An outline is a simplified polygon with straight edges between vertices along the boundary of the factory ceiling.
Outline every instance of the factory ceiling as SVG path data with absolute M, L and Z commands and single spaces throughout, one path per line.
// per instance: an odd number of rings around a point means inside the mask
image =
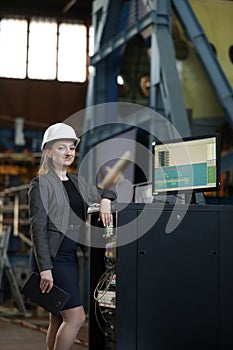
M 13 16 L 17 16 L 30 17 L 34 16 L 41 17 L 51 17 L 63 20 L 65 19 L 70 20 L 76 20 L 80 21 L 89 22 L 91 18 L 92 5 L 93 0 L 0 0 L 0 17 Z

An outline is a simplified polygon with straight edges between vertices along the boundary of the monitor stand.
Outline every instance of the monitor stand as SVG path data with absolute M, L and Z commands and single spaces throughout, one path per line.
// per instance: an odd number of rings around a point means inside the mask
M 205 205 L 206 203 L 205 197 L 204 196 L 202 192 L 197 192 L 199 193 L 195 193 L 196 204 Z
M 178 195 L 176 194 L 171 194 L 154 196 L 152 203 L 160 203 L 177 204 L 190 204 L 205 205 L 206 203 L 205 198 L 202 192 L 198 192 L 196 193 L 190 192 L 192 193 L 183 193 Z
M 195 192 L 197 193 L 193 192 L 195 193 L 185 193 L 185 203 L 187 204 L 191 203 L 192 204 L 205 205 L 206 203 L 205 198 L 202 192 Z

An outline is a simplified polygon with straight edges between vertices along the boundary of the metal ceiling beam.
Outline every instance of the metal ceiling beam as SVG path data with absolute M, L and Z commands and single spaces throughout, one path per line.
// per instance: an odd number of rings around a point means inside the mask
M 68 2 L 65 6 L 62 11 L 64 13 L 66 13 L 76 4 L 77 0 L 72 0 L 68 1 Z

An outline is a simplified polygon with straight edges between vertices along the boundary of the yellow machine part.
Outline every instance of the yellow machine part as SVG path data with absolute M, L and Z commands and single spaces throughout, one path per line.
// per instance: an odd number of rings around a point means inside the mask
M 187 40 L 181 27 L 177 22 L 174 25 L 174 40 L 177 57 L 177 65 L 180 76 L 185 103 L 186 107 L 192 111 L 192 118 L 197 119 L 197 118 L 220 117 L 224 115 L 223 111 L 219 103 L 214 90 L 210 83 L 207 75 L 204 70 L 200 61 L 196 54 L 192 44 Z M 233 40 L 232 36 L 233 30 L 233 1 L 215 0 L 189 0 L 190 4 L 211 45 L 213 45 L 218 60 L 230 84 L 233 86 L 233 63 L 230 57 L 230 49 L 233 44 Z

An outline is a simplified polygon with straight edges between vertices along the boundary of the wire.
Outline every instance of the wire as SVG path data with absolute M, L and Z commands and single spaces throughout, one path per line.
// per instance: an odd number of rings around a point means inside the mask
M 99 312 L 105 324 L 109 321 L 105 318 L 104 313 L 108 312 L 105 307 L 101 307 L 99 303 L 106 293 L 108 292 L 112 282 L 114 274 L 115 274 L 115 266 L 112 266 L 112 268 L 105 271 L 101 276 L 93 293 L 94 301 L 95 299 L 95 316 L 97 324 L 100 329 L 104 335 L 110 339 L 111 341 L 115 342 L 115 341 L 109 333 L 104 330 L 100 322 L 97 311 L 97 304 L 99 308 Z M 98 293 L 100 292 L 105 292 L 103 293 Z
M 98 325 L 100 329 L 105 336 L 108 336 L 108 334 L 102 327 L 99 321 L 99 320 L 97 312 L 97 305 L 98 303 L 96 299 L 95 304 L 95 317 Z
M 100 323 L 97 312 L 97 304 L 98 304 L 100 313 L 103 318 L 106 324 L 107 320 L 103 317 L 102 312 L 102 311 L 99 305 L 97 301 L 95 301 L 95 316 L 97 324 L 104 335 L 110 339 L 111 341 L 115 343 L 115 339 L 113 339 L 113 338 L 109 333 L 104 330 Z
M 114 273 L 115 273 L 115 266 L 111 269 L 109 269 L 104 272 L 100 278 L 94 291 L 93 296 L 95 300 L 100 301 L 101 299 L 107 292 L 108 291 L 112 281 Z M 99 292 L 101 291 L 105 292 L 100 297 Z

